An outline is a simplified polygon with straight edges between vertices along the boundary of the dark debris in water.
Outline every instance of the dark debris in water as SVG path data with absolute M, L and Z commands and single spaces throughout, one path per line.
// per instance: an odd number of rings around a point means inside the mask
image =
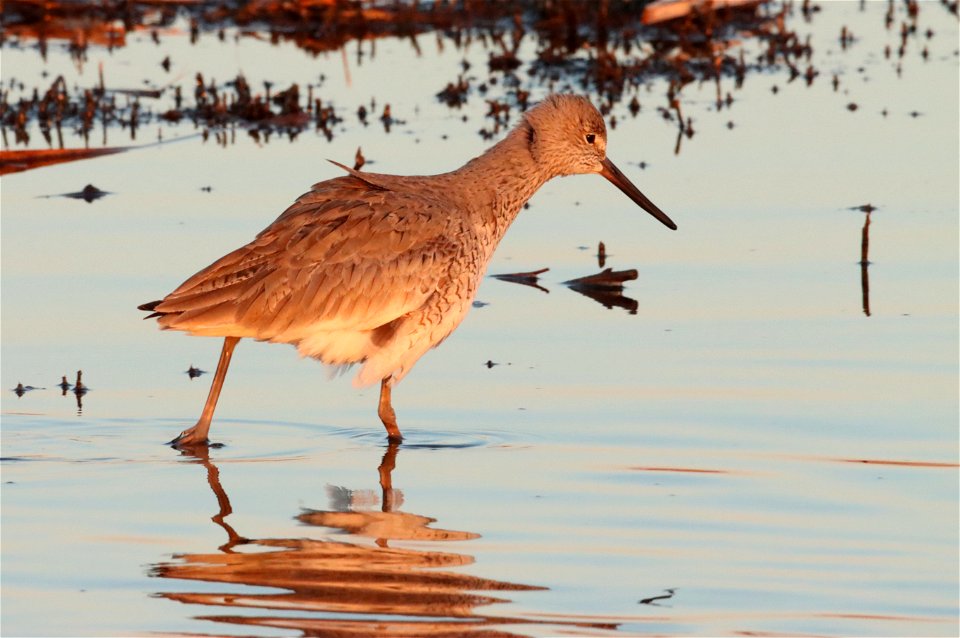
M 619 271 L 614 271 L 610 268 L 606 268 L 599 273 L 563 282 L 569 288 L 599 303 L 608 309 L 616 307 L 624 308 L 631 314 L 637 314 L 639 305 L 636 300 L 623 295 L 624 282 L 638 279 L 638 272 L 634 269 Z
M 67 379 L 66 375 L 62 375 L 61 382 L 55 385 L 62 391 L 62 396 L 66 396 L 69 391 L 77 397 L 78 409 L 82 409 L 81 397 L 87 393 L 89 389 L 82 381 L 82 371 L 78 370 L 76 380 L 74 384 L 70 384 Z M 46 388 L 29 385 L 24 385 L 21 381 L 12 391 L 20 397 L 28 392 L 38 390 L 46 390 Z
M 81 191 L 63 194 L 62 196 L 65 197 L 83 200 L 90 203 L 111 193 L 102 190 L 91 184 L 87 184 Z
M 35 387 L 28 385 L 23 385 L 22 383 L 18 383 L 18 385 L 12 390 L 18 397 L 22 397 L 27 392 L 40 389 L 41 390 L 46 388 Z
M 606 268 L 600 272 L 595 274 L 570 280 L 563 282 L 566 286 L 576 289 L 622 290 L 624 282 L 638 279 L 638 271 L 634 269 L 619 271 L 614 271 L 610 268 Z
M 333 136 L 332 127 L 341 121 L 332 105 L 313 97 L 313 86 L 308 87 L 306 99 L 301 96 L 300 86 L 296 83 L 272 95 L 269 82 L 262 93 L 251 87 L 242 74 L 222 85 L 206 81 L 202 73 L 195 75 L 192 102 L 185 101 L 180 86 L 148 91 L 110 89 L 105 86 L 101 72 L 101 84 L 95 87 L 69 90 L 63 77 L 59 76 L 42 94 L 35 87 L 32 97 L 11 102 L 11 88 L 0 89 L 0 121 L 5 141 L 8 129 L 13 131 L 15 144 L 26 146 L 32 142 L 27 124 L 37 121 L 45 144 L 50 147 L 46 154 L 70 154 L 69 159 L 84 159 L 78 155 L 94 156 L 125 149 L 64 149 L 64 128 L 76 134 L 88 145 L 93 131 L 98 124 L 105 129 L 117 125 L 129 131 L 131 140 L 135 142 L 139 130 L 149 123 L 189 121 L 202 130 L 206 140 L 213 128 L 218 142 L 225 144 L 229 138 L 216 132 L 238 126 L 243 127 L 256 139 L 276 133 L 285 134 L 292 138 L 312 125 L 329 139 Z M 34 168 L 18 156 L 0 157 L 0 168 L 4 172 Z M 170 109 L 152 108 L 150 102 L 159 100 L 168 90 L 172 91 L 175 107 Z
M 538 284 L 539 276 L 549 270 L 549 268 L 542 268 L 537 270 L 525 272 L 498 274 L 491 275 L 497 279 L 503 281 L 525 285 L 536 288 L 546 293 L 550 291 Z
M 791 27 L 799 17 L 811 23 L 820 8 L 808 0 L 798 3 L 757 0 L 661 0 L 647 3 L 625 2 L 548 2 L 520 0 L 492 3 L 371 3 L 348 0 L 288 3 L 277 0 L 168 0 L 158 3 L 103 3 L 96 0 L 6 0 L 0 37 L 9 47 L 34 43 L 45 59 L 51 42 L 64 42 L 78 65 L 86 61 L 89 47 L 112 49 L 126 46 L 128 34 L 148 30 L 157 46 L 164 46 L 160 34 L 188 23 L 190 44 L 212 35 L 225 42 L 227 30 L 236 38 L 259 38 L 277 44 L 290 41 L 312 55 L 341 50 L 356 42 L 358 60 L 376 53 L 375 40 L 388 36 L 408 40 L 419 56 L 424 33 L 435 34 L 439 50 L 449 46 L 464 52 L 476 44 L 488 51 L 486 69 L 476 69 L 464 60 L 455 77 L 438 86 L 437 99 L 454 110 L 477 98 L 489 107 L 479 134 L 492 139 L 529 106 L 534 89 L 591 93 L 612 128 L 619 119 L 652 108 L 678 127 L 676 147 L 695 135 L 694 120 L 683 112 L 683 89 L 690 84 L 715 84 L 715 110 L 730 109 L 747 75 L 787 69 L 787 85 L 799 78 L 811 87 L 822 74 L 814 65 L 812 43 Z M 161 50 L 162 67 L 176 77 L 168 85 L 137 88 L 111 86 L 101 66 L 93 86 L 70 86 L 59 76 L 48 86 L 27 87 L 12 78 L 0 87 L 0 123 L 6 148 L 12 143 L 25 147 L 32 144 L 28 124 L 36 122 L 49 149 L 64 150 L 64 129 L 79 135 L 88 146 L 94 126 L 124 128 L 134 141 L 145 125 L 171 123 L 188 122 L 223 146 L 234 141 L 238 127 L 260 142 L 281 134 L 292 139 L 310 128 L 330 139 L 346 113 L 324 91 L 324 76 L 280 87 L 269 81 L 252 87 L 242 74 L 219 84 L 200 72 L 185 81 L 176 76 L 176 60 Z M 918 15 L 932 4 L 913 1 L 890 4 L 884 19 L 899 47 L 885 49 L 885 57 L 897 66 L 909 47 L 921 47 L 934 36 L 918 28 Z M 667 94 L 650 107 L 640 101 L 641 90 L 659 78 L 668 81 Z M 846 25 L 838 36 L 842 51 L 857 48 L 858 40 Z M 387 105 L 380 116 L 385 132 L 402 123 Z M 366 126 L 376 103 L 355 110 L 360 122 Z M 1 157 L 0 171 L 6 171 L 14 158 Z M 940 2 L 955 15 L 957 2 Z M 749 55 L 743 44 L 755 43 Z M 840 78 L 831 74 L 835 91 Z M 613 112 L 622 102 L 625 113 Z
M 673 598 L 676 592 L 676 588 L 666 588 L 662 594 L 645 598 L 638 601 L 639 604 L 659 606 L 661 601 L 667 600 Z

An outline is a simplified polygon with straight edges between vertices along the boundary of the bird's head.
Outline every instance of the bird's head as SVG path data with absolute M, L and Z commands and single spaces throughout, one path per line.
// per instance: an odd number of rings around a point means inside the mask
M 527 131 L 531 155 L 540 167 L 550 176 L 597 173 L 605 177 L 645 210 L 671 229 L 677 229 L 673 221 L 639 191 L 621 171 L 606 157 L 607 135 L 606 125 L 601 114 L 585 97 L 567 94 L 553 94 L 524 114 L 524 125 Z
M 586 98 L 567 94 L 553 94 L 524 114 L 524 119 L 529 128 L 531 154 L 539 165 L 553 176 L 602 172 L 602 164 L 606 157 L 606 125 L 601 115 Z

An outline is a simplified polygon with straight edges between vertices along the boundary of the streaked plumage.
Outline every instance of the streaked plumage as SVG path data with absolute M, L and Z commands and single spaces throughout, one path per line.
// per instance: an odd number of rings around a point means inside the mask
M 338 367 L 362 362 L 355 385 L 381 382 L 380 415 L 392 439 L 401 439 L 390 402 L 390 388 L 408 373 L 418 359 L 452 332 L 468 312 L 493 251 L 524 204 L 542 184 L 552 177 L 577 173 L 601 173 L 671 229 L 675 225 L 647 199 L 605 158 L 606 132 L 602 117 L 585 98 L 556 94 L 524 114 L 523 120 L 506 138 L 456 171 L 432 176 L 398 176 L 361 172 L 340 166 L 350 174 L 316 184 L 246 246 L 236 249 L 193 276 L 163 299 L 140 307 L 153 312 L 162 328 L 187 331 L 192 335 L 225 337 L 224 351 L 203 415 L 197 425 L 181 434 L 173 443 L 184 446 L 205 443 L 219 391 L 236 341 L 244 337 L 295 345 L 301 353 Z

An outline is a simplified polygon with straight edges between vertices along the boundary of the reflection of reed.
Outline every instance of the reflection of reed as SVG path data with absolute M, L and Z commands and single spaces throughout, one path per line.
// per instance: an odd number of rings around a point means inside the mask
M 253 616 L 236 614 L 203 616 L 208 620 L 241 625 L 297 629 L 309 635 L 362 636 L 516 636 L 504 627 L 539 622 L 533 619 L 479 616 L 476 608 L 508 600 L 475 592 L 539 590 L 544 588 L 487 579 L 442 569 L 472 564 L 474 558 L 462 554 L 389 547 L 389 540 L 463 541 L 479 537 L 474 533 L 430 528 L 435 519 L 394 510 L 402 501 L 402 493 L 391 486 L 398 446 L 390 445 L 380 466 L 381 502 L 380 510 L 360 509 L 379 500 L 368 493 L 331 487 L 330 495 L 333 505 L 329 511 L 307 510 L 296 518 L 309 526 L 338 529 L 352 536 L 375 539 L 375 544 L 308 539 L 245 539 L 223 520 L 232 512 L 229 499 L 220 482 L 219 472 L 205 449 L 197 451 L 196 460 L 206 468 L 208 482 L 218 500 L 219 512 L 211 519 L 227 532 L 228 540 L 217 553 L 177 555 L 176 561 L 155 565 L 150 573 L 157 577 L 268 588 L 272 591 L 216 592 L 208 591 L 162 592 L 158 596 L 188 604 L 212 605 L 234 609 L 282 610 L 282 615 Z M 608 624 L 578 624 L 582 626 L 616 628 Z M 291 618 L 290 611 L 313 614 Z
M 871 314 L 870 310 L 869 287 L 869 279 L 868 268 L 870 264 L 868 257 L 869 249 L 869 228 L 871 221 L 871 211 L 867 209 L 864 225 L 862 231 L 860 268 L 861 268 L 862 305 L 864 314 L 869 317 Z
M 625 308 L 630 314 L 636 314 L 639 305 L 637 301 L 623 295 L 623 282 L 637 278 L 637 271 L 633 269 L 621 271 L 614 271 L 609 267 L 599 273 L 563 282 L 570 288 L 610 309 L 617 307 Z M 546 293 L 550 291 L 537 283 L 539 276 L 550 268 L 544 268 L 535 271 L 504 274 L 495 274 L 490 276 L 500 280 L 534 287 Z M 604 243 L 600 242 L 597 256 L 601 266 L 605 263 L 606 255 Z
M 623 308 L 633 315 L 637 314 L 639 304 L 637 300 L 626 296 L 620 291 L 585 288 L 571 287 L 575 291 L 596 301 L 608 309 L 619 307 Z
M 600 303 L 608 309 L 615 307 L 625 308 L 630 314 L 636 314 L 639 305 L 637 301 L 623 295 L 623 282 L 637 279 L 639 273 L 634 269 L 619 271 L 614 271 L 609 267 L 599 273 L 571 280 L 564 282 L 569 288 Z
M 540 275 L 549 270 L 549 268 L 543 268 L 534 271 L 526 272 L 499 274 L 495 274 L 491 276 L 500 280 L 529 286 L 535 288 L 549 294 L 549 290 L 539 285 L 538 281 Z
M 78 370 L 76 380 L 76 382 L 73 387 L 72 392 L 75 396 L 77 405 L 77 415 L 82 417 L 82 411 L 83 407 L 82 400 L 83 396 L 88 392 L 88 387 L 82 383 L 82 370 Z M 63 396 L 66 395 L 69 384 L 63 385 L 66 381 L 66 377 L 64 376 L 61 386 L 63 389 Z

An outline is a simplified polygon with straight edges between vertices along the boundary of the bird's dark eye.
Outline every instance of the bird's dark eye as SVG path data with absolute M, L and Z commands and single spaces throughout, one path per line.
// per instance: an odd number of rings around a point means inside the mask
M 595 142 L 595 134 L 587 134 L 585 137 L 587 143 L 592 144 Z

